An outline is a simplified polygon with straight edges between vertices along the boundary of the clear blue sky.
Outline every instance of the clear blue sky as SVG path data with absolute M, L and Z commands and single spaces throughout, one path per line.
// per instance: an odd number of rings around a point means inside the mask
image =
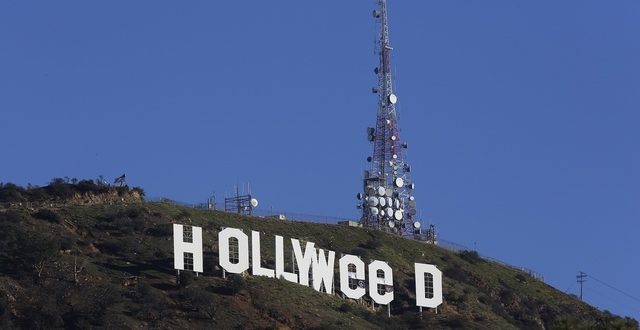
M 376 107 L 373 45 L 375 30 L 371 13 L 376 1 L 70 1 L 0 1 L 0 181 L 43 185 L 56 175 L 91 179 L 101 174 L 111 179 L 126 172 L 130 184 L 144 186 L 148 196 L 164 196 L 183 201 L 204 201 L 214 190 L 220 198 L 238 183 L 249 182 L 262 207 L 315 214 L 356 217 L 355 194 L 361 187 L 361 175 L 371 150 L 364 129 L 374 123 Z M 640 2 L 633 0 L 607 1 L 390 1 L 389 5 L 396 85 L 400 101 L 402 137 L 409 142 L 408 159 L 412 166 L 418 204 L 425 222 L 435 222 L 442 238 L 477 247 L 481 253 L 536 270 L 560 290 L 577 293 L 576 275 L 579 269 L 640 298 L 638 257 L 640 226 L 640 129 Z M 603 309 L 640 319 L 640 303 L 590 280 L 586 283 L 585 299 Z

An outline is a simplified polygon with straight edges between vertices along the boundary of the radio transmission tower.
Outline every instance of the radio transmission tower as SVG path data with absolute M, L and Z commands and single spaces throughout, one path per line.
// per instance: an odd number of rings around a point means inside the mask
M 365 227 L 396 233 L 405 236 L 412 236 L 420 233 L 420 222 L 414 220 L 416 213 L 415 199 L 412 192 L 415 186 L 408 175 L 412 168 L 405 162 L 405 151 L 408 147 L 407 143 L 401 140 L 397 109 L 398 96 L 394 94 L 391 64 L 391 53 L 393 49 L 390 44 L 388 24 L 387 5 L 386 0 L 378 0 L 378 8 L 372 12 L 379 29 L 379 34 L 376 43 L 376 51 L 379 56 L 379 66 L 373 69 L 378 78 L 378 85 L 372 89 L 378 96 L 378 107 L 375 127 L 368 127 L 367 132 L 369 141 L 373 143 L 373 155 L 367 158 L 370 163 L 370 168 L 364 172 L 363 193 L 358 193 L 359 205 L 362 209 L 361 223 Z

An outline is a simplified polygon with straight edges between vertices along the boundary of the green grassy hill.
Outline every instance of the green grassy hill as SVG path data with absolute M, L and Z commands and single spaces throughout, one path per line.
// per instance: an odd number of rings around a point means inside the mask
M 123 189 L 119 191 L 86 189 L 79 191 L 75 185 L 58 182 L 68 188 L 63 198 L 52 192 L 41 194 L 33 204 L 34 195 L 14 187 L 11 194 L 0 184 L 0 328 L 225 328 L 295 328 L 342 329 L 411 328 L 450 329 L 638 329 L 638 321 L 618 317 L 598 310 L 518 271 L 481 259 L 473 252 L 454 253 L 439 247 L 359 228 L 242 217 L 226 213 L 191 209 L 168 203 L 150 203 L 141 201 L 142 190 Z M 392 318 L 388 318 L 386 307 L 373 309 L 369 302 L 344 299 L 339 295 L 331 295 L 279 279 L 235 275 L 222 278 L 217 259 L 217 235 L 222 226 L 261 231 L 262 255 L 266 266 L 274 267 L 274 234 L 315 242 L 317 247 L 358 256 L 386 261 L 393 267 L 395 298 L 391 307 Z M 184 272 L 178 286 L 173 267 L 172 222 L 203 227 L 203 239 L 205 247 L 205 274 L 197 277 Z M 415 304 L 413 274 L 413 262 L 434 263 L 444 272 L 444 302 L 437 312 L 425 310 L 421 317 Z M 106 200 L 88 195 L 110 195 Z

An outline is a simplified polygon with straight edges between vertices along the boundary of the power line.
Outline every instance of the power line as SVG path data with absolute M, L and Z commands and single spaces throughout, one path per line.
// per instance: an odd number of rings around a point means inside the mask
M 609 288 L 614 290 L 638 302 L 640 302 L 640 298 L 634 296 L 626 292 L 611 285 L 606 283 L 603 281 L 596 278 L 591 275 L 588 275 L 590 278 L 596 281 L 605 286 L 609 287 Z
M 616 292 L 613 292 L 607 288 L 604 288 L 599 285 L 585 285 L 585 289 L 589 291 L 593 296 L 597 296 L 604 300 L 608 301 L 611 306 L 617 306 L 615 307 L 618 311 L 617 314 L 629 316 L 636 315 L 638 312 L 637 306 L 634 303 L 626 301 L 626 299 L 624 303 L 620 301 L 619 296 Z

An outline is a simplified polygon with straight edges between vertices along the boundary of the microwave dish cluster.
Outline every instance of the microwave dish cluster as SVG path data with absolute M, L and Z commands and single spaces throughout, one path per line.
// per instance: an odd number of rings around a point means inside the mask
M 378 84 L 371 91 L 378 96 L 378 106 L 375 127 L 367 127 L 367 140 L 373 144 L 373 154 L 366 158 L 370 168 L 364 172 L 363 191 L 356 196 L 359 201 L 357 205 L 362 211 L 361 224 L 365 227 L 396 233 L 403 236 L 412 236 L 420 233 L 421 223 L 416 218 L 416 205 L 414 193 L 415 186 L 410 177 L 411 167 L 406 161 L 406 152 L 409 144 L 401 139 L 398 117 L 398 97 L 394 90 L 391 66 L 391 53 L 393 49 L 390 44 L 386 0 L 378 0 L 378 8 L 372 12 L 378 27 L 378 33 L 376 44 L 376 52 L 379 57 L 379 65 L 372 71 L 377 75 Z

